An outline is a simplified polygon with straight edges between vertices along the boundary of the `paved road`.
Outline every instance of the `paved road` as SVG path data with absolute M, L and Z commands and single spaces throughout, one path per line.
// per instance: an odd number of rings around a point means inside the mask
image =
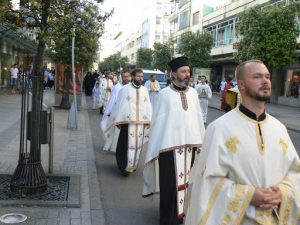
M 93 135 L 93 141 L 96 159 L 96 164 L 101 193 L 102 203 L 104 209 L 106 225 L 155 225 L 159 224 L 159 196 L 155 196 L 152 198 L 141 198 L 143 180 L 142 171 L 144 159 L 144 153 L 140 161 L 140 165 L 135 173 L 131 174 L 127 177 L 123 177 L 119 172 L 116 163 L 115 154 L 106 153 L 102 151 L 103 143 L 102 133 L 100 136 L 99 119 L 99 114 L 97 110 L 93 110 L 89 112 L 90 124 Z
M 157 195 L 152 199 L 143 199 L 141 196 L 143 177 L 142 176 L 142 165 L 144 158 L 141 159 L 139 169 L 128 177 L 123 177 L 119 172 L 117 168 L 114 155 L 105 153 L 102 151 L 103 141 L 103 137 L 100 135 L 99 122 L 100 117 L 98 111 L 92 110 L 89 111 L 90 123 L 93 135 L 93 141 L 96 158 L 96 163 L 102 199 L 105 215 L 107 225 L 155 225 L 159 224 L 159 199 Z M 210 108 L 208 115 L 208 123 L 214 120 L 224 113 L 219 110 Z M 297 149 L 300 150 L 300 133 L 294 132 L 290 132 L 293 141 Z

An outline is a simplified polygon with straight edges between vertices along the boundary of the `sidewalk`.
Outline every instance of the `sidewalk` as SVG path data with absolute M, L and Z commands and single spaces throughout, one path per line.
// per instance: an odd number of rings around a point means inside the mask
M 266 106 L 266 112 L 273 116 L 282 122 L 288 129 L 293 131 L 300 132 L 300 109 L 296 107 L 292 107 L 275 104 L 267 103 Z M 217 93 L 213 93 L 213 97 L 209 101 L 209 107 L 217 109 L 220 109 L 220 95 Z
M 55 109 L 54 122 L 54 175 L 63 175 L 75 174 L 80 175 L 80 208 L 46 207 L 31 207 L 21 206 L 5 207 L 1 206 L 0 211 L 0 216 L 6 213 L 23 213 L 29 218 L 21 224 L 54 225 L 98 225 L 105 224 L 104 217 L 104 212 L 102 207 L 95 163 L 95 159 L 89 120 L 89 116 L 87 110 L 78 111 L 78 130 L 69 130 L 66 128 L 68 116 L 68 110 Z M 0 173 L 5 174 L 12 174 L 17 164 L 19 147 L 20 107 L 21 97 L 17 94 L 13 95 L 9 93 L 0 93 L 0 152 L 1 156 L 0 161 Z M 48 171 L 48 145 L 42 145 L 42 164 L 46 174 Z M 49 106 L 54 105 L 54 92 L 47 89 L 44 93 L 44 103 Z M 85 97 L 82 97 L 83 108 L 87 108 L 86 106 Z

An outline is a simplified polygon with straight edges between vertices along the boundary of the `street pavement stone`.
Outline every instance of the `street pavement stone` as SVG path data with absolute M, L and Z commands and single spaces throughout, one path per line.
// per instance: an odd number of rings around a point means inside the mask
M 61 175 L 76 174 L 80 175 L 80 208 L 46 207 L 32 207 L 26 206 L 0 207 L 0 216 L 6 213 L 17 212 L 22 213 L 28 216 L 28 220 L 20 224 L 53 225 L 96 225 L 105 224 L 104 214 L 101 201 L 96 169 L 95 164 L 95 159 L 88 114 L 87 110 L 82 110 L 78 111 L 78 130 L 72 130 L 67 129 L 68 110 L 55 109 L 54 118 L 54 162 L 53 167 L 54 171 L 54 175 Z M 20 110 L 20 95 L 0 95 L 0 122 L 1 126 L 0 131 L 0 151 L 1 155 L 0 164 L 0 173 L 7 174 L 12 174 L 17 164 L 19 148 Z M 49 150 L 48 145 L 41 145 L 41 154 L 42 164 L 46 174 L 48 171 L 48 164 Z M 50 106 L 54 105 L 54 95 L 53 91 L 48 90 L 44 92 L 44 101 L 45 105 Z M 82 97 L 83 109 L 85 102 L 85 97 Z M 7 117 L 1 116 L 7 114 Z

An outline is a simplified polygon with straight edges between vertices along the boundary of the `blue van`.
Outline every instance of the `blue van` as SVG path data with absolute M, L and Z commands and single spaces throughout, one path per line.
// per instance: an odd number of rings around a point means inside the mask
M 167 86 L 167 75 L 164 73 L 158 70 L 152 70 L 142 69 L 144 74 L 144 83 L 148 80 L 149 80 L 151 75 L 154 74 L 156 75 L 157 79 L 158 83 L 159 81 L 160 87 L 161 89 Z

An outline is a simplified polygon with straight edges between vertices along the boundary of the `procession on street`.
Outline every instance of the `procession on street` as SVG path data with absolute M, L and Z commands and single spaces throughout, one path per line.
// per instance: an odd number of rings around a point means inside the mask
M 300 207 L 299 194 L 300 177 L 299 173 L 300 163 L 299 157 L 287 132 L 285 126 L 265 111 L 265 103 L 270 98 L 271 90 L 270 73 L 264 64 L 258 60 L 250 60 L 240 64 L 236 70 L 238 100 L 228 113 L 206 126 L 208 102 L 212 96 L 212 92 L 205 75 L 200 76 L 200 82 L 194 88 L 190 86 L 190 71 L 188 57 L 178 57 L 169 62 L 172 83 L 161 90 L 154 74 L 143 86 L 143 69 L 134 69 L 130 74 L 126 71 L 122 72 L 120 83 L 114 85 L 100 123 L 105 139 L 104 151 L 115 154 L 116 165 L 123 176 L 127 176 L 137 170 L 141 153 L 145 152 L 142 196 L 146 198 L 155 194 L 159 194 L 160 225 L 237 224 L 258 224 L 262 221 L 268 221 L 272 224 L 281 224 L 284 220 L 288 224 L 294 224 L 297 220 Z M 227 88 L 225 95 L 232 89 Z M 274 160 L 278 166 L 274 167 Z

